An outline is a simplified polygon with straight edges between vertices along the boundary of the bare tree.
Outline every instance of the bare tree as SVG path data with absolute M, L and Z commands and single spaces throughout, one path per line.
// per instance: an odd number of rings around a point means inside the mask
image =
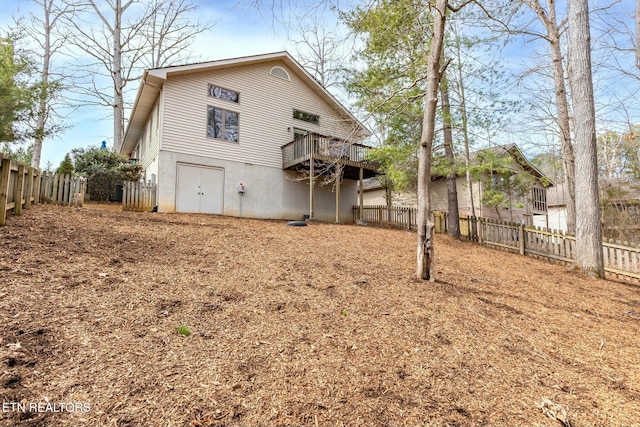
M 149 53 L 142 58 L 143 65 L 147 68 L 158 68 L 185 61 L 191 57 L 190 48 L 195 36 L 211 28 L 210 24 L 203 24 L 193 19 L 197 6 L 189 0 L 154 0 L 150 5 L 150 10 L 155 12 L 150 16 L 149 24 L 142 33 L 146 45 L 149 49 Z
M 442 74 L 441 65 L 441 56 L 444 39 L 448 0 L 436 0 L 435 5 L 432 9 L 433 23 L 433 33 L 427 63 L 427 84 L 424 96 L 424 103 L 423 128 L 421 137 L 418 157 L 419 161 L 418 172 L 418 209 L 417 220 L 418 234 L 416 275 L 418 279 L 436 281 L 433 273 L 434 251 L 433 241 L 434 231 L 434 224 L 431 209 L 430 193 L 431 171 L 431 159 L 433 142 L 435 135 L 435 124 L 438 90 Z
M 324 87 L 328 89 L 339 84 L 339 75 L 343 67 L 345 56 L 343 51 L 343 47 L 346 41 L 344 37 L 326 28 L 323 22 L 318 22 L 318 17 L 314 15 L 311 19 L 297 21 L 298 25 L 295 38 L 292 40 L 296 47 L 296 56 L 301 65 L 315 77 Z
M 598 178 L 595 112 L 591 64 L 591 42 L 589 18 L 588 0 L 568 0 L 568 18 L 569 28 L 568 47 L 569 51 L 568 62 L 568 75 L 572 93 L 572 102 L 574 114 L 575 146 L 576 205 L 580 207 L 576 217 L 576 262 L 581 271 L 595 277 L 604 277 L 604 267 L 602 243 L 602 230 L 598 189 Z
M 31 162 L 32 166 L 38 168 L 40 164 L 43 143 L 45 138 L 64 128 L 59 122 L 60 118 L 56 108 L 63 88 L 65 77 L 53 71 L 51 63 L 54 58 L 59 55 L 68 38 L 59 31 L 63 17 L 70 12 L 70 7 L 59 0 L 30 0 L 39 7 L 41 14 L 32 13 L 25 19 L 16 20 L 16 25 L 37 48 L 33 54 L 38 60 L 39 78 L 37 85 L 37 105 L 34 115 L 34 122 L 30 124 L 34 141 L 32 158 Z
M 453 237 L 460 238 L 459 212 L 457 186 L 457 177 L 453 144 L 451 106 L 450 107 L 448 80 L 445 71 L 442 76 L 440 91 L 440 95 L 442 102 L 443 133 L 445 157 L 448 163 L 448 169 L 446 178 L 447 182 L 448 210 L 447 233 Z
M 540 33 L 530 29 L 509 30 L 513 33 L 523 33 L 541 38 L 547 42 L 550 50 L 552 71 L 555 93 L 555 99 L 557 118 L 556 122 L 559 130 L 560 142 L 565 180 L 568 192 L 568 198 L 566 206 L 567 229 L 571 233 L 575 233 L 575 217 L 576 213 L 575 194 L 575 162 L 571 134 L 571 121 L 568 97 L 566 89 L 561 36 L 567 21 L 558 22 L 555 0 L 546 0 L 546 10 L 538 0 L 521 0 L 521 4 L 525 5 L 534 12 L 544 28 L 545 33 Z
M 640 0 L 636 0 L 635 15 L 635 61 L 636 67 L 640 72 Z
M 68 23 L 74 28 L 75 36 L 73 43 L 77 49 L 81 49 L 95 61 L 88 67 L 91 69 L 87 93 L 96 99 L 97 104 L 111 107 L 113 111 L 113 145 L 116 150 L 120 148 L 124 134 L 125 107 L 124 92 L 127 83 L 139 79 L 143 67 L 152 67 L 165 66 L 188 57 L 188 48 L 194 37 L 207 28 L 196 21 L 192 21 L 195 5 L 189 0 L 156 0 L 143 6 L 142 2 L 135 0 L 110 0 L 106 1 L 90 0 L 64 0 L 70 4 L 74 4 L 80 11 L 68 19 Z M 100 20 L 98 25 L 91 21 L 96 17 Z M 107 87 L 112 88 L 109 96 Z

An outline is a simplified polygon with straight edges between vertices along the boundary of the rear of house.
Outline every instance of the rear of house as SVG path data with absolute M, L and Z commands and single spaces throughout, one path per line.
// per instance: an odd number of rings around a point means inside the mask
M 335 192 L 336 182 L 322 187 L 317 179 L 310 199 L 310 175 L 294 170 L 285 170 L 283 166 L 283 146 L 306 135 L 326 135 L 349 144 L 360 140 L 369 133 L 364 126 L 314 79 L 286 52 L 150 70 L 145 73 L 120 152 L 139 162 L 144 167 L 146 181 L 157 183 L 157 207 L 159 212 L 190 212 L 277 219 L 299 219 L 310 213 L 311 200 L 315 206 L 314 217 L 321 220 L 334 220 L 338 206 L 338 217 L 347 222 L 351 217 L 351 206 L 356 202 L 358 181 L 342 175 L 338 199 Z

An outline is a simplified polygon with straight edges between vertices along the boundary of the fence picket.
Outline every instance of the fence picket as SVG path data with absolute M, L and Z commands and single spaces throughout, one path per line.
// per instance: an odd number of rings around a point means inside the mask
M 476 241 L 483 245 L 505 249 L 510 251 L 572 263 L 575 259 L 575 237 L 564 232 L 536 227 L 532 228 L 525 227 L 518 224 L 483 218 L 459 215 L 461 236 L 467 240 Z M 636 280 L 640 280 L 640 247 L 630 247 L 627 242 L 616 242 L 611 240 L 603 243 L 603 251 L 605 268 L 606 272 Z M 381 206 L 353 206 L 354 222 L 358 219 L 358 214 L 361 209 L 364 220 L 373 225 L 382 225 L 394 227 L 416 229 L 417 209 Z M 441 212 L 433 212 L 436 233 L 446 233 L 446 214 Z M 390 215 L 391 212 L 411 212 L 410 223 L 404 220 L 405 215 Z M 389 220 L 382 221 L 386 214 Z
M 13 215 L 20 215 L 22 211 L 31 208 L 32 204 L 45 203 L 52 203 L 77 206 L 81 206 L 84 196 L 84 185 L 86 179 L 79 177 L 56 175 L 46 172 L 42 173 L 37 169 L 4 156 L 0 154 L 0 225 L 6 224 L 7 211 L 13 211 Z
M 123 210 L 130 211 L 150 211 L 155 207 L 156 193 L 156 185 L 151 183 L 125 181 L 123 184 L 123 195 L 122 200 L 123 206 Z

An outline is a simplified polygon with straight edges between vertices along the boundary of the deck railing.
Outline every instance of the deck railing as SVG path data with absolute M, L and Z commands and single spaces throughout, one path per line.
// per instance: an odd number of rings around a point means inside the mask
M 351 143 L 345 140 L 313 133 L 309 133 L 282 146 L 283 162 L 283 168 L 286 169 L 299 164 L 303 164 L 309 161 L 312 153 L 314 158 L 318 160 L 331 161 L 339 160 L 343 162 L 347 162 L 363 164 L 369 164 L 372 168 L 374 165 L 370 160 L 369 152 L 371 147 L 356 143 Z

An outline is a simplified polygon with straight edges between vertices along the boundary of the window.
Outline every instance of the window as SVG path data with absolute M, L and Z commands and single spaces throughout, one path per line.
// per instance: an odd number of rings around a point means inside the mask
M 239 103 L 239 93 L 231 90 L 226 89 L 213 85 L 209 85 L 209 95 L 215 98 L 233 102 Z
M 533 187 L 533 207 L 534 211 L 538 211 L 547 212 L 547 207 L 546 190 L 545 188 L 541 188 Z
M 306 135 L 307 133 L 308 135 L 308 131 L 297 128 L 294 128 L 293 131 L 294 135 L 294 139 L 297 139 Z
M 237 113 L 209 106 L 208 109 L 207 132 L 207 137 L 224 140 L 232 142 L 238 142 L 239 124 L 239 114 Z
M 288 73 L 284 68 L 278 66 L 274 66 L 270 71 L 270 75 L 274 76 L 287 81 L 290 81 L 290 77 Z
M 293 118 L 315 124 L 319 124 L 320 116 L 313 114 L 294 109 L 293 112 Z

